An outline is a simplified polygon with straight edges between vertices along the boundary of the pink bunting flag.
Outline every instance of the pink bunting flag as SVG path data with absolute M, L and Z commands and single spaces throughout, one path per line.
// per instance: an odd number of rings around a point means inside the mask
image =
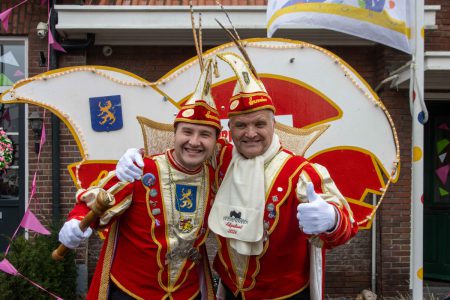
M 446 130 L 450 130 L 447 124 L 446 123 L 442 123 L 438 128 L 439 129 Z
M 11 275 L 16 276 L 18 275 L 18 272 L 12 264 L 5 258 L 0 262 L 0 270 L 6 273 Z
M 10 8 L 0 13 L 0 20 L 2 24 L 2 26 L 7 33 L 9 29 L 8 25 L 9 19 L 9 18 L 12 12 L 12 9 L 14 8 Z
M 32 199 L 34 199 L 34 196 L 36 192 L 36 185 L 37 171 L 35 171 L 32 182 L 30 194 L 29 201 L 31 202 Z
M 443 166 L 437 169 L 436 172 L 438 176 L 442 183 L 443 184 L 445 185 L 447 180 L 450 169 L 450 164 Z
M 50 233 L 40 222 L 32 212 L 28 209 L 27 210 L 20 224 L 22 227 L 36 232 L 45 235 L 50 235 Z
M 29 1 L 27 0 L 25 0 L 17 4 L 12 7 L 7 9 L 4 11 L 0 13 L 0 22 L 1 22 L 4 29 L 7 32 L 9 28 L 8 25 L 9 18 L 11 14 L 13 9 Z
M 20 77 L 24 76 L 24 73 L 20 70 L 16 70 L 13 76 L 16 77 Z
M 49 31 L 48 34 L 48 41 L 49 45 L 52 45 L 54 50 L 57 50 L 66 53 L 66 50 L 55 40 L 51 31 Z
M 46 142 L 46 134 L 45 123 L 43 122 L 41 133 L 40 147 L 40 151 L 41 153 L 42 147 Z M 44 113 L 44 119 L 45 117 L 45 111 Z M 40 153 L 39 154 L 40 157 Z

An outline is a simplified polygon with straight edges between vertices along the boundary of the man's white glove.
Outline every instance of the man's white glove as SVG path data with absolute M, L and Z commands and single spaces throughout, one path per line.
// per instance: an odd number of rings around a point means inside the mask
M 84 232 L 79 228 L 80 221 L 75 219 L 68 220 L 70 221 L 65 222 L 59 233 L 59 241 L 63 244 L 68 248 L 73 249 L 78 247 L 82 241 L 88 238 L 92 234 L 92 230 L 89 226 Z
M 308 182 L 306 187 L 307 191 L 307 197 L 310 203 L 302 203 L 297 206 L 297 218 L 299 222 L 299 226 L 302 231 L 307 234 L 318 234 L 334 229 L 337 219 L 337 215 L 335 209 L 332 205 L 328 203 L 315 193 L 313 183 Z
M 143 173 L 142 169 L 144 166 L 142 155 L 142 150 L 134 148 L 129 148 L 120 159 L 117 164 L 116 169 L 116 175 L 119 180 L 124 182 L 126 181 L 130 182 L 134 182 L 134 180 L 139 180 Z M 137 165 L 136 167 L 135 162 Z

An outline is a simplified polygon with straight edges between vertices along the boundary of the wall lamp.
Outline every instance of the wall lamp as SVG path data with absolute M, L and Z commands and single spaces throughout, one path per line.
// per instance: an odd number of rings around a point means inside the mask
M 35 137 L 35 153 L 38 154 L 40 149 L 40 142 L 43 124 L 43 119 L 42 115 L 38 112 L 36 111 L 32 111 L 34 112 L 31 112 L 28 118 L 31 128 L 34 133 Z

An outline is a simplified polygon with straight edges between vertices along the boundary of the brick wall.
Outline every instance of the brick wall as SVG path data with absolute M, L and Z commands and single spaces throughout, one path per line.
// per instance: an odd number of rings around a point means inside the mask
M 29 0 L 28 2 L 14 9 L 9 19 L 9 31 L 5 32 L 3 28 L 0 26 L 0 36 L 6 36 L 10 35 L 17 36 L 17 35 L 26 36 L 29 34 L 36 34 L 36 29 L 37 23 L 41 21 L 46 22 L 47 18 L 47 6 L 41 6 L 39 0 Z M 2 0 L 0 3 L 0 13 L 7 9 L 21 2 L 12 0 L 11 0 Z
M 410 203 L 411 177 L 411 117 L 409 111 L 408 91 L 397 91 L 386 86 L 379 93 L 390 113 L 395 123 L 400 143 L 401 164 L 400 177 L 387 194 L 378 216 L 377 259 L 377 278 L 378 292 L 384 296 L 397 296 L 398 291 L 405 295 L 409 288 L 410 233 L 410 221 L 411 207 Z M 380 52 L 378 74 L 378 79 L 386 78 L 392 70 L 396 69 L 408 61 L 408 56 L 392 49 L 386 48 Z
M 425 0 L 425 5 L 440 5 L 441 9 L 437 12 L 436 17 L 436 25 L 438 26 L 438 30 L 434 30 L 426 31 L 425 39 L 426 51 L 450 51 L 450 2 L 443 0 Z
M 401 175 L 399 181 L 392 186 L 377 217 L 377 294 L 384 296 L 397 296 L 397 292 L 407 293 L 409 284 L 410 229 L 411 149 L 411 120 L 406 91 L 395 91 L 386 86 L 380 90 L 379 95 L 393 117 L 400 140 L 401 152 Z M 195 54 L 194 47 L 113 47 L 113 55 L 105 58 L 101 52 L 101 47 L 94 47 L 87 50 L 70 51 L 60 57 L 59 67 L 89 64 L 106 65 L 124 69 L 151 81 L 155 80 L 177 65 Z M 370 287 L 371 279 L 370 269 L 371 233 L 366 230 L 360 232 L 350 243 L 330 251 L 327 260 L 326 295 L 331 297 L 346 296 L 353 297 L 362 289 Z M 382 46 L 376 47 L 333 47 L 329 49 L 339 55 L 351 65 L 374 87 L 392 71 L 408 61 L 408 56 Z M 46 21 L 47 11 L 45 7 L 40 7 L 37 0 L 30 0 L 30 4 L 25 5 L 15 10 L 11 19 L 9 35 L 27 36 L 29 40 L 29 75 L 32 76 L 47 70 L 38 66 L 39 52 L 43 51 L 47 55 L 46 41 L 36 37 L 35 30 L 38 21 Z M 47 142 L 43 149 L 38 175 L 37 200 L 34 209 L 39 217 L 45 222 L 51 220 L 51 145 L 50 114 L 47 113 L 45 121 L 47 129 Z M 73 206 L 75 189 L 66 167 L 70 164 L 80 160 L 77 147 L 67 127 L 61 122 L 60 128 L 61 149 L 61 212 L 64 217 Z M 426 31 L 426 49 L 436 51 L 450 51 L 450 1 L 427 0 L 426 4 L 441 4 L 441 10 L 437 14 L 438 30 Z M 91 275 L 102 243 L 96 237 L 92 237 L 87 246 L 78 250 L 79 263 L 86 262 L 86 253 L 89 248 L 89 267 Z M 31 176 L 37 168 L 36 159 L 34 152 L 34 137 L 30 128 L 29 145 L 29 167 Z M 17 1 L 3 0 L 0 4 L 1 12 Z M 223 4 L 238 4 L 239 1 L 227 1 Z M 30 110 L 42 110 L 30 105 Z M 1 30 L 0 34 L 5 35 Z

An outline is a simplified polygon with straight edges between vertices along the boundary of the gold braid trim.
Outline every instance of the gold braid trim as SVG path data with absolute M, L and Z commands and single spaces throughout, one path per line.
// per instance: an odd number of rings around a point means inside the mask
M 110 274 L 112 262 L 113 253 L 117 230 L 117 222 L 114 222 L 111 226 L 107 243 L 105 251 L 103 260 L 103 264 L 100 282 L 98 300 L 107 300 L 108 290 L 109 290 Z

